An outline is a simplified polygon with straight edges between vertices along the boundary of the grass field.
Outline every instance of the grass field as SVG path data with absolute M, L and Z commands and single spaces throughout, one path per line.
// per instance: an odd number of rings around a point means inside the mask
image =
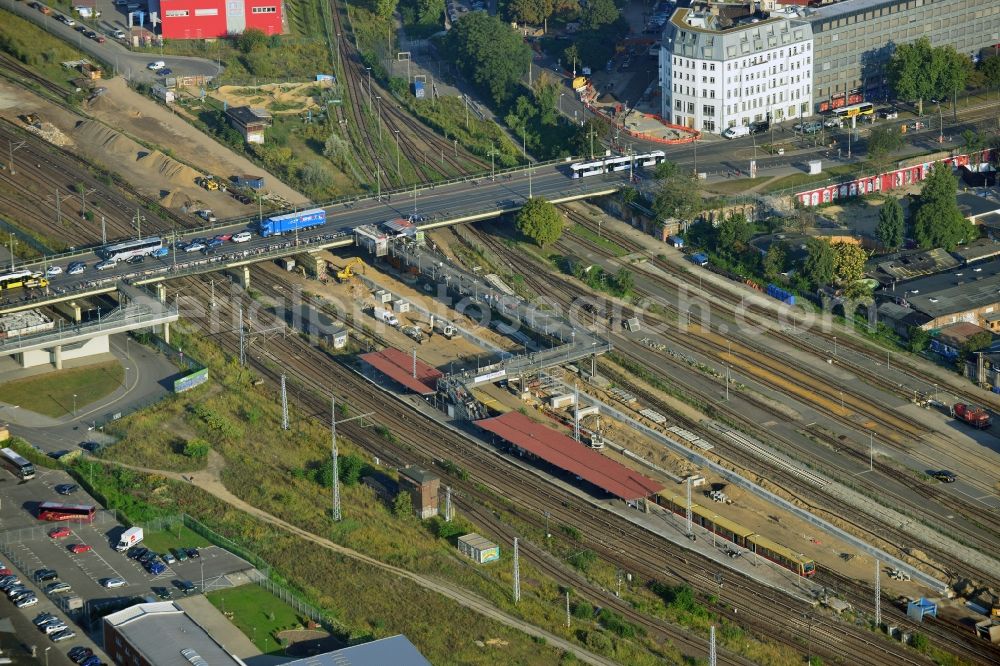
M 277 632 L 305 625 L 306 620 L 298 615 L 297 611 L 257 584 L 246 584 L 239 587 L 210 592 L 205 596 L 211 603 L 228 617 L 265 654 L 274 653 L 283 655 L 283 650 L 275 638 Z
M 762 191 L 767 192 L 772 192 L 788 188 L 806 185 L 825 181 L 829 179 L 854 174 L 861 170 L 861 165 L 857 164 L 844 164 L 825 168 L 821 174 L 813 175 L 805 173 L 792 174 L 781 178 L 772 179 Z
M 173 530 L 167 531 L 158 531 L 152 532 L 144 530 L 143 546 L 159 553 L 164 553 L 171 548 L 180 547 L 188 547 L 201 548 L 212 544 L 205 538 L 178 522 Z
M 68 93 L 71 89 L 69 81 L 80 74 L 76 71 L 63 68 L 60 62 L 84 58 L 83 54 L 40 28 L 33 23 L 8 12 L 0 10 L 0 50 L 13 56 L 50 80 L 66 87 Z M 93 57 L 87 57 L 93 62 Z
M 0 385 L 0 402 L 16 405 L 22 409 L 53 417 L 60 417 L 73 412 L 75 398 L 77 411 L 92 403 L 96 402 L 123 385 L 124 369 L 117 361 L 78 368 L 50 372 L 43 375 L 16 380 Z

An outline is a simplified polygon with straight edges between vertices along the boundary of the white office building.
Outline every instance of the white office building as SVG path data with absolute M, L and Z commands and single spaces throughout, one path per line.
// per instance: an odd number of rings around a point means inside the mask
M 660 78 L 662 90 L 662 117 L 674 123 L 706 132 L 721 133 L 728 127 L 748 126 L 767 119 L 775 122 L 812 115 L 813 40 L 810 22 L 798 18 L 794 10 L 763 13 L 755 10 L 754 5 L 717 4 L 676 10 L 665 26 L 660 54 Z

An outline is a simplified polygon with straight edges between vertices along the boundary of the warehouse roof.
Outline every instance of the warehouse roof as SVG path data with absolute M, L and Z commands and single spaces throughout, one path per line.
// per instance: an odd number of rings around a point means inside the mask
M 172 601 L 138 604 L 104 617 L 105 623 L 111 626 L 130 643 L 146 662 L 160 666 L 190 666 L 195 662 L 186 655 L 195 655 L 213 666 L 242 666 L 244 662 L 230 654 L 197 623 Z
M 432 666 L 429 662 L 405 636 L 401 634 L 285 663 L 283 666 L 387 666 Z
M 508 442 L 525 450 L 562 469 L 566 470 L 624 500 L 634 500 L 654 494 L 663 488 L 661 484 L 577 442 L 566 435 L 533 421 L 519 412 L 509 412 L 502 416 L 476 421 L 476 425 L 499 436 Z
M 895 296 L 903 296 L 911 307 L 933 318 L 964 312 L 991 305 L 1000 302 L 1000 260 L 991 260 L 914 280 L 897 284 L 894 292 Z M 888 289 L 884 289 L 883 293 L 893 295 Z
M 430 395 L 436 392 L 436 380 L 444 375 L 439 370 L 417 359 L 415 374 L 413 360 L 410 355 L 398 349 L 389 347 L 379 352 L 372 352 L 362 355 L 361 359 L 394 381 L 421 395 Z

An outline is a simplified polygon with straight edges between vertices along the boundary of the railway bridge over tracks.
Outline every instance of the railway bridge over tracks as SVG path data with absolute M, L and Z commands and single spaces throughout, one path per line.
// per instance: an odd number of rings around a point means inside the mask
M 167 256 L 156 258 L 150 257 L 140 264 L 122 264 L 98 273 L 91 267 L 100 259 L 93 249 L 55 255 L 18 267 L 42 271 L 47 267 L 77 261 L 87 263 L 86 273 L 79 275 L 62 274 L 52 277 L 48 288 L 26 291 L 18 300 L 0 303 L 0 315 L 118 291 L 121 282 L 137 285 L 154 283 L 194 274 L 224 270 L 233 271 L 244 286 L 248 286 L 249 272 L 245 267 L 257 262 L 301 255 L 310 255 L 323 250 L 354 245 L 354 228 L 417 214 L 424 220 L 417 225 L 421 231 L 493 218 L 517 210 L 532 196 L 543 197 L 556 204 L 614 193 L 629 182 L 628 171 L 577 179 L 571 178 L 568 161 L 558 161 L 467 178 L 371 196 L 347 198 L 319 205 L 327 211 L 327 222 L 324 226 L 288 235 L 268 238 L 255 237 L 245 244 L 226 243 L 212 254 L 188 253 L 174 247 Z M 242 231 L 258 220 L 259 216 L 232 220 L 170 236 L 169 241 L 186 241 Z

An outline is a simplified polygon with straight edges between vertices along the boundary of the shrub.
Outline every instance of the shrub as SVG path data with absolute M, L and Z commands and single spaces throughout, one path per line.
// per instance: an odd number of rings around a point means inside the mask
M 209 442 L 198 438 L 187 441 L 183 450 L 183 454 L 188 457 L 194 459 L 202 459 L 207 458 L 210 448 Z

